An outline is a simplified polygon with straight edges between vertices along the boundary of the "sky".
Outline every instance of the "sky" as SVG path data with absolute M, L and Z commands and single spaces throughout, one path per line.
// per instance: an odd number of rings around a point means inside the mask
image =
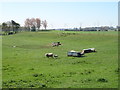
M 53 28 L 57 29 L 58 28 L 75 28 L 84 27 L 101 26 L 112 26 L 116 27 L 118 24 L 118 2 L 114 1 L 108 2 L 71 2 L 53 2 L 55 1 L 49 2 L 39 2 L 33 1 L 35 2 L 3 2 L 0 4 L 1 10 L 1 17 L 0 23 L 8 21 L 13 20 L 21 24 L 22 27 L 26 18 L 39 18 L 42 20 L 47 20 L 48 26 L 49 29 Z

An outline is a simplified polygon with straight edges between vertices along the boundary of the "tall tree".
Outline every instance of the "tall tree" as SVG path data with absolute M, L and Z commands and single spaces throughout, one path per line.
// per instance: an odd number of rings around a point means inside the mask
M 15 21 L 11 20 L 13 32 L 15 32 Z
M 25 27 L 29 28 L 30 31 L 35 31 L 40 29 L 41 25 L 43 25 L 43 26 L 46 30 L 47 26 L 47 21 L 46 20 L 42 21 L 42 24 L 40 19 L 41 18 L 35 18 L 37 19 L 33 18 L 30 18 L 32 19 L 27 18 L 24 23 L 25 23 Z
M 39 30 L 41 26 L 41 20 L 38 18 L 36 18 L 36 24 L 38 25 L 36 25 L 38 29 Z
M 19 28 L 20 28 L 20 24 L 19 23 L 15 23 L 15 33 L 17 33 Z
M 31 24 L 31 31 L 36 31 L 36 26 L 37 26 L 35 18 L 31 18 L 30 21 L 31 21 L 30 26 Z
M 20 24 L 15 22 L 16 21 L 11 20 L 13 32 L 16 33 L 18 32 L 18 28 L 20 27 Z
M 30 31 L 30 20 L 31 19 L 27 18 L 24 23 L 25 23 L 25 27 Z
M 7 27 L 7 25 L 4 21 L 2 24 L 2 32 L 3 30 L 6 34 L 8 32 Z
M 47 21 L 45 19 L 44 21 L 42 21 L 43 26 L 46 30 L 47 26 Z

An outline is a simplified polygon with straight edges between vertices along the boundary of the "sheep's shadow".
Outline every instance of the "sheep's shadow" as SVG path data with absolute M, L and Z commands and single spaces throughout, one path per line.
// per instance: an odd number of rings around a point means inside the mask
M 88 56 L 67 56 L 70 57 L 79 58 L 83 58 Z

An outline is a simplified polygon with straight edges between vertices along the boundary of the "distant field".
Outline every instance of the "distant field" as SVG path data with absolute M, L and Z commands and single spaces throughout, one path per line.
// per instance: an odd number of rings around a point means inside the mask
M 2 83 L 3 88 L 57 88 L 117 88 L 118 86 L 118 32 L 86 32 L 56 31 L 51 31 L 47 32 L 22 32 L 14 35 L 4 36 L 2 38 L 2 64 L 3 64 L 2 68 L 3 74 L 2 78 L 3 80 L 3 85 Z M 88 53 L 84 55 L 86 57 L 67 57 L 67 52 L 71 50 L 81 51 L 82 49 L 89 48 L 93 48 L 91 47 L 96 48 L 97 52 L 93 53 Z M 47 58 L 43 55 L 48 52 L 51 52 L 56 54 L 60 57 L 56 59 L 51 58 Z M 58 47 L 53 47 L 52 48 L 51 43 L 57 41 L 61 41 L 62 45 Z M 15 48 L 12 46 L 16 46 Z

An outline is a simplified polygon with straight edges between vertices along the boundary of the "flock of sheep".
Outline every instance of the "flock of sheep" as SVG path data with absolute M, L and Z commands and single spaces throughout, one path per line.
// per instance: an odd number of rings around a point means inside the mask
M 87 49 L 83 49 L 81 52 L 72 50 L 67 53 L 67 56 L 78 57 L 82 57 L 85 53 L 96 52 L 95 48 L 89 48 Z M 47 53 L 46 52 L 45 57 L 49 58 L 50 57 L 54 58 L 58 58 L 58 55 L 56 54 L 51 53 Z M 53 42 L 52 45 L 52 47 L 58 46 L 62 44 L 59 42 Z M 14 48 L 17 46 L 12 46 Z
M 84 49 L 80 52 L 72 50 L 67 53 L 67 56 L 78 57 L 82 57 L 82 55 L 86 54 L 84 53 L 96 52 L 95 48 L 87 48 L 89 49 Z M 46 52 L 45 57 L 49 57 L 47 58 L 52 57 L 53 58 L 57 58 L 59 56 L 56 54 L 51 53 L 47 53 Z M 55 46 L 58 46 L 62 44 L 59 42 L 55 42 L 53 43 L 52 44 L 53 48 Z

